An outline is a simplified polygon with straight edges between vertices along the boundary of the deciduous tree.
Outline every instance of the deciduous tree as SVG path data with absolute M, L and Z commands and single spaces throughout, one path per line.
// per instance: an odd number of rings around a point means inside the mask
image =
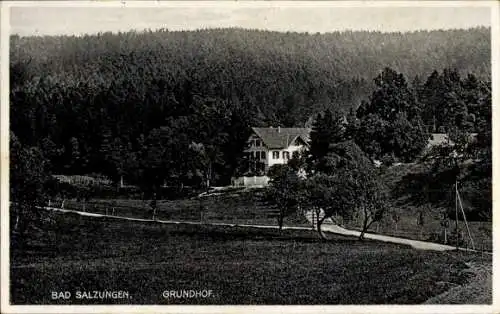
M 376 87 L 370 98 L 370 102 L 365 102 L 358 108 L 357 115 L 359 119 L 359 126 L 356 131 L 355 139 L 358 144 L 372 159 L 411 162 L 420 154 L 427 143 L 428 136 L 420 116 L 421 112 L 421 105 L 417 102 L 416 95 L 408 85 L 403 75 L 389 68 L 385 68 L 374 80 Z
M 10 178 L 9 182 L 10 188 L 10 207 L 11 229 L 15 238 L 12 243 L 22 244 L 25 233 L 40 224 L 42 206 L 46 206 L 46 194 L 44 186 L 49 178 L 46 169 L 47 163 L 41 151 L 35 147 L 26 147 L 20 143 L 15 134 L 10 132 Z
M 270 183 L 266 193 L 266 198 L 270 203 L 275 205 L 279 211 L 278 220 L 278 224 L 280 233 L 283 227 L 284 219 L 292 214 L 297 213 L 299 210 L 303 200 L 303 180 L 298 176 L 297 171 L 287 165 L 273 165 L 269 171 Z
M 362 219 L 362 230 L 359 238 L 364 239 L 364 234 L 374 222 L 381 220 L 386 209 L 387 189 L 378 175 L 377 170 L 361 149 L 353 141 L 346 141 L 330 146 L 330 152 L 322 160 L 322 170 L 308 179 L 306 185 L 306 189 L 310 206 L 323 209 L 324 217 L 318 220 L 318 230 L 323 238 L 324 236 L 321 226 L 325 219 L 331 218 L 335 213 L 350 219 L 356 212 Z

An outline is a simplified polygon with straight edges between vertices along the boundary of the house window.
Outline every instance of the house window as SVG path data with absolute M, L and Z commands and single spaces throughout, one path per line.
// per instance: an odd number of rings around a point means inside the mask
M 250 143 L 251 146 L 254 147 L 261 147 L 262 145 L 262 141 L 260 140 L 251 140 Z
M 266 152 L 265 151 L 261 151 L 260 153 L 261 155 L 261 159 L 264 160 L 266 159 Z
M 283 151 L 283 159 L 288 160 L 290 157 L 290 153 L 287 151 Z
M 273 151 L 273 159 L 279 159 L 279 151 Z

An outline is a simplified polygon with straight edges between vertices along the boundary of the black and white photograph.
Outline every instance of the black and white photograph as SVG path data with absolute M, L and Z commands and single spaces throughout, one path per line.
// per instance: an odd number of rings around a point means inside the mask
M 41 2 L 5 1 L 2 5 L 2 313 L 65 313 L 73 311 L 100 313 L 177 311 L 190 306 L 186 312 L 244 312 L 247 305 L 255 312 L 278 311 L 324 311 L 387 312 L 381 305 L 399 305 L 401 312 L 446 312 L 461 313 L 494 313 L 493 250 L 493 103 L 498 94 L 498 1 L 399 2 L 259 1 L 79 1 Z

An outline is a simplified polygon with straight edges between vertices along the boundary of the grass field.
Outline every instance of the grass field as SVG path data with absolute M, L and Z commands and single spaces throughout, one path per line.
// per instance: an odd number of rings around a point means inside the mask
M 277 219 L 278 213 L 276 209 L 272 208 L 262 200 L 262 191 L 256 190 L 249 192 L 242 192 L 224 193 L 220 195 L 213 195 L 206 197 L 175 200 L 159 200 L 157 203 L 158 209 L 157 218 L 161 220 L 170 220 L 216 222 L 223 222 L 245 224 L 277 225 Z M 152 214 L 150 205 L 150 200 L 133 200 L 127 199 L 105 200 L 94 199 L 90 201 L 83 208 L 83 203 L 72 200 L 65 201 L 65 208 L 78 210 L 82 210 L 104 214 L 111 214 L 114 207 L 114 214 L 118 216 L 124 216 L 138 218 L 145 218 L 152 219 Z M 306 226 L 307 222 L 304 217 L 298 217 L 294 215 L 285 219 L 285 225 Z
M 442 212 L 447 209 L 430 203 L 417 205 L 409 202 L 407 198 L 411 196 L 413 191 L 407 190 L 396 197 L 394 194 L 391 203 L 392 207 L 389 214 L 384 217 L 383 221 L 372 226 L 369 231 L 389 235 L 421 240 L 443 243 L 444 239 L 443 227 L 441 226 Z M 492 251 L 493 247 L 492 234 L 492 229 L 493 225 L 491 221 L 470 221 L 469 219 L 468 224 L 473 240 L 475 248 L 479 250 Z M 414 174 L 421 174 L 425 172 L 423 165 L 419 164 L 400 164 L 389 168 L 382 177 L 391 190 L 397 190 L 397 187 L 403 183 L 405 175 Z M 460 209 L 459 211 L 458 228 L 464 242 L 461 246 L 472 247 L 472 243 L 468 237 L 467 227 L 461 217 Z M 429 191 L 438 195 L 440 199 L 445 199 L 448 194 L 453 195 L 454 190 L 439 189 Z M 456 220 L 453 214 L 450 214 L 449 226 L 447 232 L 448 238 L 455 229 Z M 461 194 L 465 210 L 474 204 L 466 200 L 466 195 Z M 421 211 L 425 213 L 422 226 L 418 224 L 418 213 Z M 453 212 L 455 203 L 443 204 L 440 206 L 445 206 Z M 397 213 L 400 219 L 397 224 L 393 219 L 393 213 Z M 452 241 L 446 244 L 454 245 L 457 243 Z M 351 224 L 347 227 L 355 227 L 357 224 Z
M 13 304 L 84 304 L 107 303 L 158 304 L 397 304 L 418 304 L 466 282 L 470 275 L 466 275 L 466 261 L 491 263 L 491 258 L 486 256 L 414 250 L 408 247 L 375 242 L 361 242 L 351 238 L 336 236 L 333 241 L 321 242 L 313 231 L 285 230 L 281 235 L 275 230 L 252 229 L 237 227 L 225 227 L 153 224 L 101 218 L 92 218 L 71 214 L 53 214 L 53 222 L 42 231 L 31 232 L 28 244 L 23 249 L 11 248 L 11 299 Z M 51 291 L 82 290 L 127 290 L 131 298 L 114 300 L 51 300 Z M 215 294 L 208 298 L 175 299 L 162 297 L 163 290 L 210 289 Z
M 256 190 L 249 192 L 234 192 L 200 198 L 173 200 L 158 200 L 158 206 L 157 219 L 164 220 L 219 222 L 246 224 L 277 225 L 277 211 L 262 201 L 261 191 Z M 439 211 L 435 211 L 426 215 L 424 225 L 418 225 L 417 218 L 418 207 L 408 205 L 389 209 L 389 213 L 395 210 L 399 213 L 400 219 L 397 224 L 392 220 L 390 213 L 381 221 L 372 225 L 369 232 L 414 239 L 441 243 L 443 236 L 440 221 Z M 152 213 L 149 205 L 150 201 L 124 199 L 108 200 L 94 199 L 84 205 L 74 200 L 66 200 L 65 208 L 77 210 L 82 210 L 104 214 L 151 219 Z M 484 222 L 470 221 L 469 227 L 473 236 L 476 249 L 490 251 L 492 250 L 492 222 Z M 284 224 L 290 226 L 311 226 L 304 218 L 294 215 L 285 219 Z M 363 221 L 359 220 L 345 221 L 345 227 L 352 229 L 360 229 Z M 464 238 L 467 238 L 467 230 L 463 221 L 459 221 L 459 226 Z M 448 231 L 448 236 L 455 227 L 455 221 L 451 219 Z M 462 245 L 467 245 L 471 246 L 470 241 Z M 454 241 L 446 244 L 455 245 Z

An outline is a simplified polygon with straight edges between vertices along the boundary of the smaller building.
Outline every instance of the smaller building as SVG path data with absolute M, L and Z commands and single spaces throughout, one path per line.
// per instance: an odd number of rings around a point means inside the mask
M 448 134 L 444 133 L 432 133 L 429 140 L 427 145 L 427 149 L 437 146 L 448 145 L 453 146 L 454 144 L 452 140 L 450 138 Z M 467 138 L 468 143 L 471 143 L 475 141 L 477 137 L 477 133 L 470 133 L 468 136 L 468 140 Z
M 449 139 L 447 134 L 445 133 L 432 133 L 428 142 L 427 147 L 431 147 L 443 145 L 449 143 Z

